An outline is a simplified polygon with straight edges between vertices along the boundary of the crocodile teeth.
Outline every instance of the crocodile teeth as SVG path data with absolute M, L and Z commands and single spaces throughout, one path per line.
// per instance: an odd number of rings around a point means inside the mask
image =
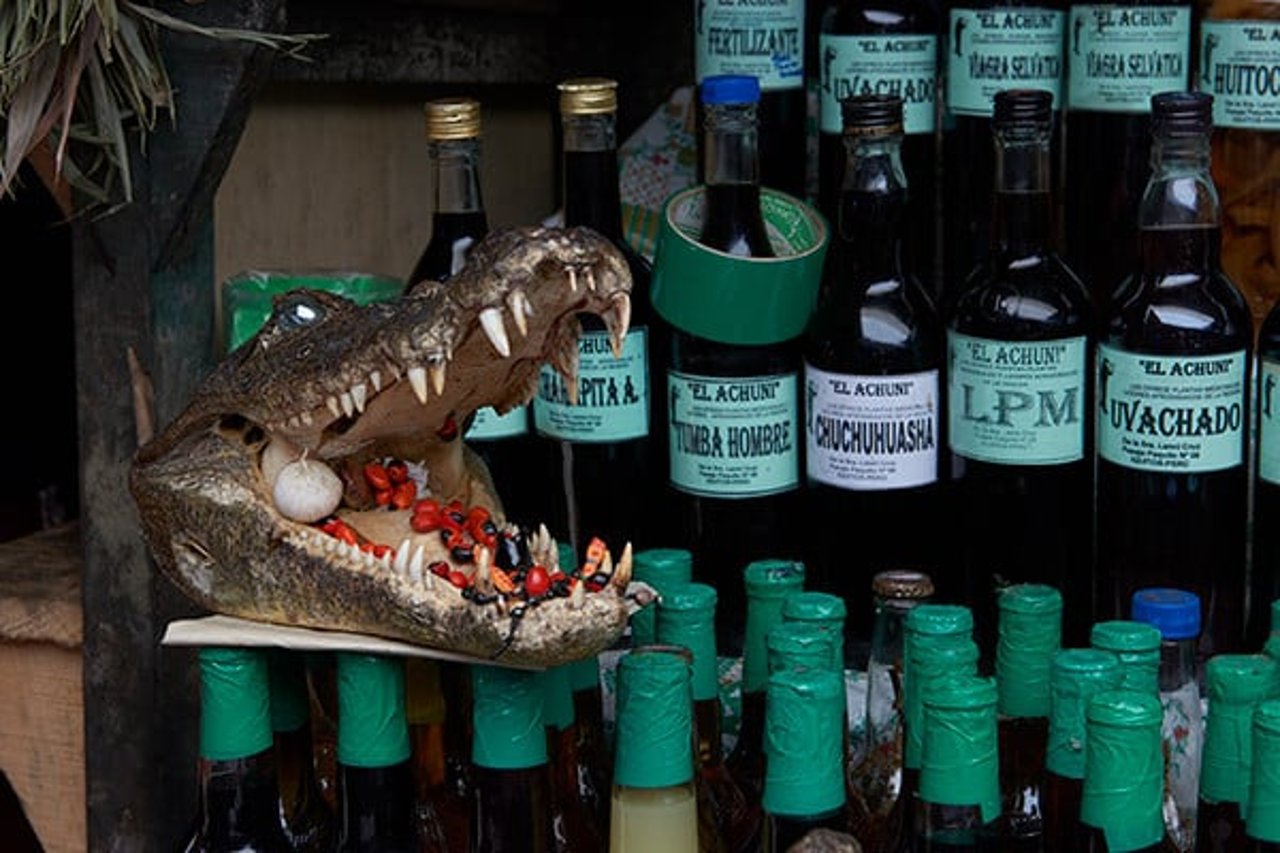
M 351 389 L 351 396 L 356 408 L 360 412 L 364 411 L 367 398 L 367 386 L 362 383 L 354 385 Z
M 497 353 L 504 358 L 508 357 L 511 351 L 500 309 L 496 308 L 487 308 L 480 312 L 480 320 L 486 334 Z
M 527 316 L 525 312 L 525 307 L 528 301 L 523 291 L 518 289 L 512 291 L 509 295 L 507 300 L 509 308 L 516 326 L 522 337 L 527 337 L 528 333 Z
M 380 565 L 385 569 L 390 570 L 392 566 L 392 557 L 390 552 L 384 551 L 381 556 L 377 558 Z
M 410 581 L 421 586 L 423 582 L 423 573 L 424 555 L 423 546 L 419 545 L 414 553 L 409 565 L 409 577 Z
M 585 584 L 579 580 L 579 581 L 573 584 L 570 593 L 568 600 L 568 606 L 572 609 L 577 609 L 581 608 L 585 601 Z
M 288 425 L 291 427 L 297 428 L 301 426 L 301 421 L 300 416 L 296 415 L 291 417 L 288 421 Z
M 627 542 L 612 578 L 611 582 L 620 592 L 624 592 L 630 583 L 632 574 L 633 554 L 632 544 Z
M 335 418 L 341 417 L 343 413 L 338 401 L 337 397 L 330 395 L 326 401 L 326 405 Z
M 603 314 L 603 319 L 609 331 L 611 349 L 615 358 L 621 357 L 625 337 L 629 327 L 631 310 L 630 297 L 624 293 L 617 293 L 612 298 L 613 306 Z
M 369 381 L 373 388 L 375 393 L 380 392 L 382 387 L 382 379 L 380 371 L 374 370 L 369 375 Z
M 593 269 L 589 266 L 586 270 L 586 276 L 589 289 L 594 293 L 597 287 Z
M 606 549 L 599 568 L 598 572 L 602 574 L 607 578 L 611 578 L 614 572 L 614 564 L 610 551 Z
M 432 386 L 438 396 L 443 395 L 446 379 L 447 364 L 443 361 L 429 365 L 429 373 Z
M 312 426 L 314 422 L 313 417 L 309 411 L 305 411 L 300 414 L 301 422 L 306 426 Z
M 476 563 L 476 570 L 473 577 L 473 585 L 477 592 L 483 595 L 492 594 L 493 588 L 491 572 L 491 557 L 487 548 L 480 546 L 475 549 L 474 555 Z
M 376 568 L 380 563 L 379 559 L 372 554 L 372 552 L 363 552 L 362 550 L 363 560 L 367 568 Z
M 394 571 L 401 576 L 407 576 L 411 546 L 411 539 L 405 538 L 397 550 L 393 564 Z
M 414 367 L 409 369 L 408 376 L 414 392 L 417 398 L 421 404 L 426 405 L 428 401 L 427 378 L 426 370 L 421 367 Z
M 572 292 L 577 293 L 578 289 L 577 276 L 576 270 L 572 267 L 567 267 L 567 276 L 569 285 Z
M 354 414 L 355 408 L 350 392 L 344 392 L 340 395 L 341 407 L 346 416 L 350 417 Z

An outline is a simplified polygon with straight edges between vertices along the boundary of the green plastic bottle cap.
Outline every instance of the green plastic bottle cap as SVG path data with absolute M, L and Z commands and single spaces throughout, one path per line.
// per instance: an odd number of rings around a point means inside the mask
M 714 587 L 699 583 L 671 584 L 664 592 L 658 611 L 657 643 L 686 647 L 693 655 L 692 691 L 695 702 L 719 697 L 718 665 L 715 638 L 715 611 L 718 595 Z
M 911 610 L 906 619 L 905 629 L 909 634 L 924 635 L 955 635 L 960 634 L 971 635 L 974 624 L 972 611 L 966 607 L 957 605 L 930 603 L 924 603 Z
M 783 621 L 804 622 L 814 624 L 828 631 L 831 635 L 833 643 L 831 655 L 831 667 L 842 673 L 844 669 L 844 627 L 847 611 L 844 601 L 841 597 L 827 593 L 812 591 L 803 591 L 790 596 L 783 605 Z
M 805 565 L 800 561 L 781 559 L 765 559 L 749 563 L 744 570 L 744 583 L 748 596 L 756 598 L 785 599 L 794 592 L 802 590 L 805 579 Z
M 999 595 L 999 638 L 997 646 L 996 672 L 999 689 L 999 713 L 1009 717 L 1048 717 L 1050 710 L 1050 685 L 1053 655 L 1061 646 L 1061 617 L 1063 606 L 1062 596 L 1056 588 L 1039 584 L 1021 584 L 1005 588 Z
M 972 639 L 973 617 L 970 608 L 956 605 L 926 603 L 918 605 L 908 613 L 905 623 L 903 669 L 903 702 L 905 721 L 906 742 L 904 760 L 908 768 L 917 769 L 921 766 L 924 726 L 923 694 L 920 687 L 927 679 L 927 674 L 916 672 L 923 661 L 927 661 L 951 649 L 963 649 L 960 653 L 966 659 L 970 653 L 977 662 L 977 648 Z M 974 669 L 957 670 L 957 674 L 976 674 L 976 663 Z
M 763 805 L 766 812 L 775 815 L 806 817 L 828 813 L 843 806 L 845 799 L 843 760 L 845 689 L 843 681 L 834 671 L 820 670 L 782 670 L 769 678 L 766 695 L 765 749 L 767 758 L 763 794 Z
M 805 565 L 797 560 L 767 559 L 753 562 L 747 565 L 744 571 L 744 583 L 748 600 L 744 644 L 742 687 L 743 692 L 756 692 L 764 690 L 768 676 L 768 657 L 766 639 L 768 632 L 783 621 L 782 610 L 786 599 L 803 589 Z
M 549 668 L 542 672 L 544 696 L 544 725 L 559 731 L 566 729 L 573 725 L 575 720 L 575 713 L 571 680 L 571 665 L 564 665 Z
M 1247 836 L 1263 841 L 1280 843 L 1280 699 L 1271 699 L 1258 705 L 1253 716 L 1253 755 L 1250 790 L 1246 815 Z
M 476 765 L 493 769 L 525 769 L 545 764 L 547 760 L 547 740 L 544 728 L 544 697 L 542 673 L 491 666 L 471 665 L 473 718 L 472 759 Z
M 281 649 L 272 649 L 269 653 L 269 674 L 272 729 L 276 732 L 295 732 L 309 721 L 309 693 L 307 681 L 305 660 L 300 653 Z
M 644 788 L 663 788 L 689 783 L 693 775 L 691 671 L 682 658 L 674 654 L 656 653 L 637 654 L 633 652 L 620 658 L 617 673 L 617 705 L 615 765 L 614 781 L 616 785 Z
M 691 582 L 692 578 L 692 553 L 688 550 L 668 548 L 659 548 L 636 552 L 633 559 L 633 580 L 648 584 L 661 595 L 666 585 Z M 650 645 L 656 642 L 656 616 L 657 604 L 644 607 L 630 618 L 632 646 Z
M 1280 599 L 1278 599 L 1271 604 L 1271 629 L 1270 636 L 1266 643 L 1265 650 L 1268 655 L 1274 659 L 1280 660 Z
M 1051 680 L 1051 709 L 1046 756 L 1046 767 L 1061 778 L 1084 779 L 1086 766 L 1087 710 L 1091 701 L 1098 693 L 1119 689 L 1124 680 L 1124 673 L 1118 657 L 1113 653 L 1095 649 L 1074 648 L 1061 650 L 1054 656 Z
M 1205 671 L 1209 709 L 1202 755 L 1200 790 L 1202 798 L 1209 802 L 1247 804 L 1252 756 L 1253 711 L 1258 705 L 1273 695 L 1277 682 L 1277 663 L 1264 655 L 1220 654 L 1209 659 Z
M 1098 693 L 1089 704 L 1087 715 L 1088 724 L 1086 766 L 1081 805 L 1081 822 L 1101 830 L 1111 851 L 1136 851 L 1159 843 L 1165 832 L 1162 814 L 1164 764 L 1161 732 L 1162 704 L 1153 693 L 1125 689 Z
M 979 806 L 984 824 L 996 819 L 1001 811 L 998 758 L 997 711 L 998 690 L 994 679 L 975 676 L 955 676 L 936 680 L 926 688 L 924 698 L 925 735 L 920 776 L 920 797 L 927 803 L 952 806 Z
M 600 676 L 599 663 L 597 657 L 594 656 L 568 664 L 570 683 L 573 693 L 590 690 L 594 691 L 600 689 Z
M 832 659 L 833 638 L 827 630 L 812 623 L 783 621 L 768 632 L 766 639 L 768 654 L 768 666 L 770 674 L 789 669 L 817 669 L 830 668 Z
M 269 678 L 267 658 L 263 649 L 207 647 L 200 649 L 198 656 L 201 679 L 200 755 L 209 761 L 231 761 L 257 754 L 270 747 L 273 741 L 271 722 Z
M 1091 643 L 1094 648 L 1115 653 L 1119 658 L 1125 673 L 1124 688 L 1157 693 L 1161 635 L 1157 628 L 1149 624 L 1125 620 L 1115 620 L 1094 624 L 1091 635 Z
M 340 764 L 355 767 L 385 767 L 398 764 L 410 758 L 410 746 L 405 709 L 405 671 L 403 658 L 383 655 L 342 652 L 336 655 L 339 716 L 337 744 L 337 759 Z

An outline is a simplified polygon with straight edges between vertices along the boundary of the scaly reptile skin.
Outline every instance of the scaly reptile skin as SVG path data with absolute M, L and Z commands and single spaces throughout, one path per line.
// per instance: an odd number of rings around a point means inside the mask
M 432 499 L 488 508 L 499 528 L 513 533 L 482 462 L 462 444 L 459 427 L 484 405 L 504 412 L 531 400 L 542 363 L 551 362 L 576 388 L 578 312 L 603 316 L 618 346 L 630 320 L 628 267 L 614 245 L 587 229 L 520 228 L 497 231 L 475 246 L 466 267 L 446 284 L 422 282 L 398 300 L 361 307 L 331 294 L 299 289 L 279 297 L 265 327 L 218 366 L 171 425 L 138 452 L 129 478 L 147 542 L 163 572 L 199 605 L 216 612 L 273 623 L 362 632 L 524 665 L 551 666 L 595 653 L 616 640 L 646 588 L 630 584 L 630 547 L 613 568 L 611 556 L 602 562 L 595 589 L 580 581 L 534 603 L 494 591 L 492 554 L 478 547 L 473 560 L 455 560 L 437 532 L 414 533 L 409 513 L 375 505 L 359 473 L 366 462 L 395 458 L 419 463 Z M 381 559 L 345 545 L 315 524 L 292 520 L 278 511 L 272 489 L 283 464 L 328 465 L 344 483 L 342 503 L 332 513 L 370 542 L 390 546 Z M 557 548 L 544 529 L 523 525 L 517 540 L 530 561 L 555 570 Z M 470 594 L 427 569 L 440 560 L 469 577 Z

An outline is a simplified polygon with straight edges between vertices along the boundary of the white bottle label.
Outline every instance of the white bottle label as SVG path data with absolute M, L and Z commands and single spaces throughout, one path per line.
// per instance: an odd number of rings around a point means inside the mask
M 544 365 L 540 377 L 539 390 L 533 401 L 535 428 L 540 434 L 563 440 L 587 443 L 604 443 L 625 441 L 646 437 L 649 430 L 649 401 L 647 347 L 647 331 L 642 327 L 633 327 L 625 337 L 620 356 L 613 356 L 608 332 L 602 331 L 583 332 L 579 337 L 578 390 L 577 404 L 571 404 L 563 378 L 551 365 Z

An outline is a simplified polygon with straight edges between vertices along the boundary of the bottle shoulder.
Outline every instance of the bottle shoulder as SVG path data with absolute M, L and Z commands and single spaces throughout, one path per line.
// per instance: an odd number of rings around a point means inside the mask
M 986 261 L 975 270 L 943 309 L 946 327 L 950 331 L 998 339 L 1033 340 L 1092 334 L 1096 327 L 1096 310 L 1088 290 L 1076 274 L 1054 252 L 1011 260 L 993 259 Z
M 936 305 L 917 279 L 908 276 L 902 281 L 881 283 L 866 289 L 850 285 L 852 292 L 834 293 L 819 302 L 805 335 L 805 357 L 808 364 L 822 369 L 878 375 L 929 370 L 941 362 L 942 323 Z
M 1251 348 L 1253 339 L 1253 320 L 1246 300 L 1234 283 L 1220 269 L 1204 273 L 1192 273 L 1161 277 L 1138 273 L 1126 278 L 1118 290 L 1105 319 L 1103 340 L 1127 348 L 1163 352 L 1188 353 L 1200 352 L 1209 353 Z
M 857 2 L 838 2 L 828 7 L 821 18 L 820 36 L 913 34 L 920 33 L 933 35 L 938 32 L 939 20 L 937 8 L 924 0 L 857 0 Z

